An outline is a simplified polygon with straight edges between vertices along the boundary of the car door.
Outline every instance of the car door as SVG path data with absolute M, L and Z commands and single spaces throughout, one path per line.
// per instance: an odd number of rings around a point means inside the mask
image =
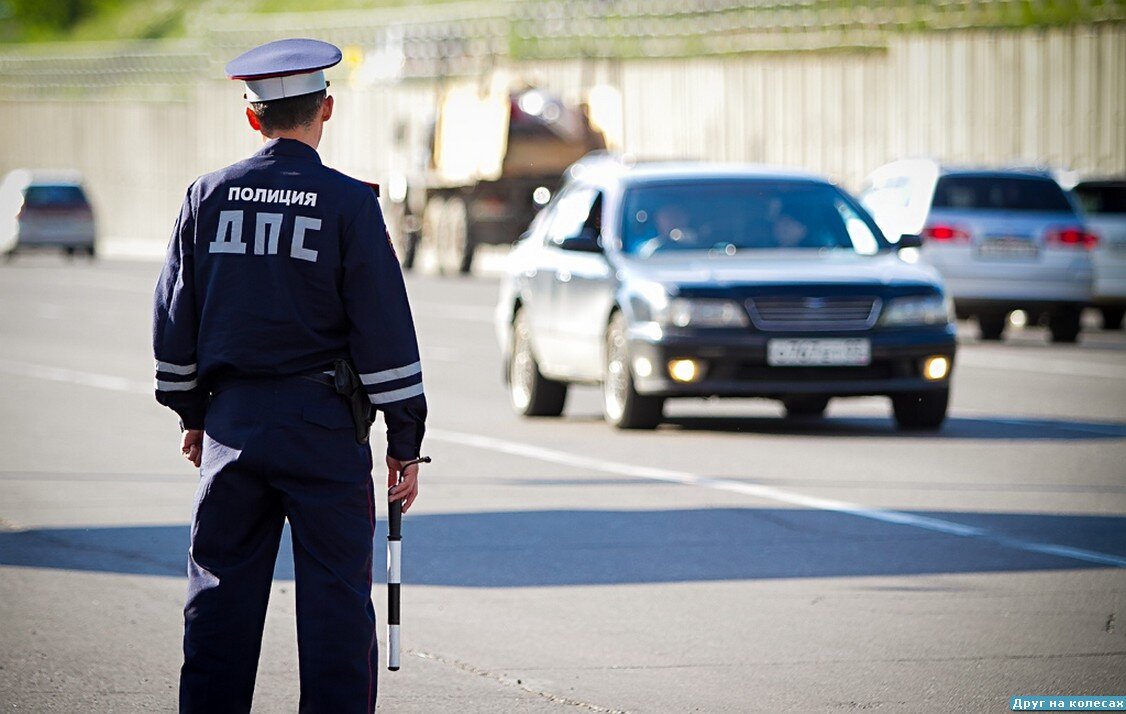
M 562 370 L 565 362 L 561 359 L 555 305 L 556 284 L 561 252 L 554 237 L 566 232 L 573 219 L 570 214 L 573 210 L 576 187 L 570 184 L 561 190 L 537 218 L 528 238 L 528 249 L 520 253 L 517 263 L 510 263 L 510 270 L 515 271 L 519 284 L 525 311 L 529 321 L 532 342 L 541 371 L 548 376 L 566 376 Z M 510 260 L 517 257 L 515 250 Z
M 587 250 L 581 243 L 578 249 L 569 249 L 565 244 L 560 246 L 553 297 L 553 311 L 556 317 L 560 353 L 566 364 L 569 376 L 581 380 L 596 380 L 600 377 L 606 317 L 613 299 L 612 270 L 603 252 Z M 583 202 L 575 209 L 579 215 L 586 215 L 583 221 L 568 237 L 575 238 L 585 231 L 592 237 L 600 237 L 603 217 L 603 201 L 601 192 L 595 191 L 583 196 Z
M 505 280 L 511 281 L 511 288 L 502 287 L 501 310 L 511 310 L 513 301 L 519 301 L 521 311 L 528 324 L 533 351 L 542 367 L 545 353 L 550 342 L 552 285 L 554 277 L 554 270 L 544 244 L 548 226 L 554 214 L 557 200 L 543 209 L 535 218 L 527 231 L 509 254 Z M 508 292 L 507 301 L 504 292 Z
M 576 325 L 586 319 L 584 315 L 572 313 L 566 306 L 576 302 L 572 295 L 576 287 L 581 291 L 586 284 L 585 277 L 591 268 L 583 258 L 593 255 L 563 248 L 565 241 L 578 237 L 591 216 L 591 210 L 598 194 L 592 187 L 573 184 L 560 194 L 555 205 L 555 211 L 548 225 L 544 245 L 546 273 L 550 269 L 550 305 L 544 331 L 544 351 L 550 353 L 542 356 L 542 366 L 549 374 L 571 377 L 576 376 L 576 355 L 583 351 L 574 341 L 578 329 Z
M 544 248 L 552 254 L 551 262 L 555 269 L 552 286 L 552 308 L 553 351 L 559 361 L 552 366 L 558 373 L 579 380 L 596 380 L 600 369 L 601 335 L 605 328 L 605 311 L 600 308 L 601 297 L 612 293 L 607 285 L 610 270 L 605 257 L 591 241 L 601 232 L 601 195 L 596 188 L 576 186 L 569 195 L 561 198 L 559 215 L 549 228 Z

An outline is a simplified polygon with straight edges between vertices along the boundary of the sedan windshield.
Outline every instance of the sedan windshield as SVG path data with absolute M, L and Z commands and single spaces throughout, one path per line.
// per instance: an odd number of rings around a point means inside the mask
M 636 186 L 626 193 L 623 206 L 622 249 L 627 254 L 644 257 L 663 252 L 690 250 L 732 255 L 739 251 L 769 249 L 843 249 L 871 256 L 887 245 L 873 221 L 840 190 L 825 184 L 800 181 L 738 180 L 655 184 Z

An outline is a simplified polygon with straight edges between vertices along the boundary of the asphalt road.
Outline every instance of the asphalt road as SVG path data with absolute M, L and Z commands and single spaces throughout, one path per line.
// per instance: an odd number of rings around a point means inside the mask
M 432 426 L 421 498 L 404 524 L 404 667 L 380 677 L 380 709 L 387 712 L 738 711 L 1006 711 L 1010 695 L 1126 694 L 1126 335 L 1088 331 L 1077 346 L 1050 346 L 1042 329 L 1021 329 L 1002 345 L 975 344 L 973 327 L 965 326 L 949 423 L 938 435 L 896 434 L 885 399 L 836 400 L 822 423 L 788 425 L 773 402 L 692 402 L 673 406 L 670 423 L 653 433 L 616 433 L 600 422 L 596 392 L 576 389 L 562 420 L 520 420 L 508 408 L 489 320 L 497 285 L 492 278 L 449 280 L 412 276 L 409 285 L 420 330 Z M 175 417 L 152 400 L 148 322 L 155 263 L 73 262 L 43 255 L 0 266 L 0 709 L 6 711 L 170 711 L 175 705 L 188 522 L 196 477 L 179 456 Z M 295 711 L 297 696 L 291 552 L 283 547 L 271 602 L 256 701 L 258 712 Z

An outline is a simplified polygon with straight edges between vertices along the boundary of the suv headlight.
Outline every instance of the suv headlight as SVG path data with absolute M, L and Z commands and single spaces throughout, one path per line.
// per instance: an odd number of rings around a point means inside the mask
M 740 304 L 732 300 L 704 298 L 675 298 L 670 300 L 667 306 L 657 318 L 664 326 L 706 328 L 745 327 L 749 324 L 747 314 Z
M 940 294 L 922 296 L 908 296 L 892 299 L 884 309 L 879 321 L 882 326 L 926 325 L 946 324 L 953 321 L 953 306 L 952 301 Z

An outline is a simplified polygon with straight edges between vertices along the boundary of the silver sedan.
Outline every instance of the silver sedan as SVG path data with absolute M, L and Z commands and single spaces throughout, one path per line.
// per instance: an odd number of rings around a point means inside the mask
M 1074 203 L 1049 173 L 1036 170 L 958 169 L 926 161 L 898 161 L 872 173 L 860 199 L 888 235 L 921 234 L 923 239 L 922 259 L 942 273 L 960 316 L 976 316 L 984 340 L 1001 340 L 1011 310 L 1025 310 L 1035 321 L 1046 320 L 1054 342 L 1075 342 L 1080 331 L 1080 314 L 1092 295 L 1092 252 L 1098 243 Z

